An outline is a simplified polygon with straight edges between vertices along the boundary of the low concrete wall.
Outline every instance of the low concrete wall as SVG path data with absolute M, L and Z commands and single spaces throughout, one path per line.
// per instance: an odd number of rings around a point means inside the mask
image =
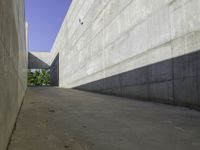
M 27 84 L 27 61 L 26 40 L 26 31 L 24 13 L 24 0 L 0 0 L 0 69 L 0 75 L 1 73 L 0 80 L 0 138 L 0 150 L 5 150 L 9 140 L 16 118 L 24 96 L 26 90 Z
M 49 69 L 50 67 L 50 60 L 49 62 L 50 55 L 49 57 L 50 53 L 48 52 L 28 52 L 28 68 L 31 69 Z
M 50 59 L 51 63 L 59 52 L 59 86 L 69 88 L 76 88 L 93 91 L 147 99 L 166 103 L 187 104 L 195 106 L 199 105 L 199 101 L 200 97 L 199 92 L 200 83 L 199 82 L 198 59 L 200 47 L 200 1 L 198 0 L 110 0 L 74 0 L 60 30 L 51 52 Z

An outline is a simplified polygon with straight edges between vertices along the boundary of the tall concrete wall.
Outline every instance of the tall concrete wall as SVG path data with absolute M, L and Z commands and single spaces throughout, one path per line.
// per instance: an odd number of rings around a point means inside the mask
M 26 42 L 26 38 L 25 33 L 26 35 L 24 12 L 24 0 L 0 0 L 0 75 L 0 117 L 0 150 L 5 150 L 9 140 L 20 106 L 22 102 L 23 97 L 25 93 L 27 84 L 27 59 Z
M 53 86 L 59 86 L 59 53 L 58 53 L 51 65 L 50 70 L 50 84 Z
M 200 56 L 199 52 L 200 48 L 200 0 L 73 0 L 69 11 L 65 19 L 52 49 L 50 57 L 51 63 L 59 52 L 59 86 L 69 88 L 75 88 L 123 96 L 156 101 L 173 104 L 200 106 L 200 76 L 199 64 Z

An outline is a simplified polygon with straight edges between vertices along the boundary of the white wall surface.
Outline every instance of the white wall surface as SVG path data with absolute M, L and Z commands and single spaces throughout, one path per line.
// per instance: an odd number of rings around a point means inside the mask
M 60 57 L 59 68 L 60 81 L 60 86 L 70 88 L 94 81 L 117 74 L 161 61 L 193 52 L 200 49 L 200 0 L 73 0 L 69 11 L 65 18 L 62 26 L 52 49 L 50 59 L 52 63 L 58 52 Z M 83 21 L 83 25 L 80 24 L 79 20 Z
M 48 52 L 28 52 L 30 53 L 34 56 L 41 60 L 47 64 L 50 65 L 50 53 Z
M 24 96 L 27 86 L 27 57 L 26 42 L 25 23 L 24 0 L 0 0 L 0 75 L 1 73 L 0 80 L 0 138 L 0 150 L 5 150 L 9 140 L 13 127 Z

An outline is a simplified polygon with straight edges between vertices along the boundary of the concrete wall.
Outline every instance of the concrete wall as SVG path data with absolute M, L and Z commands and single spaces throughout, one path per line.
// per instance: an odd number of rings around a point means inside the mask
M 50 60 L 49 62 L 50 55 L 49 57 L 50 53 L 48 52 L 28 52 L 28 68 L 31 69 L 49 69 L 50 67 Z
M 50 82 L 52 86 L 59 86 L 59 53 L 58 53 L 51 65 L 50 70 Z
M 1 73 L 0 80 L 0 138 L 0 150 L 5 150 L 9 140 L 16 118 L 26 90 L 27 83 L 27 59 L 26 42 L 26 38 L 25 34 L 26 31 L 24 13 L 24 0 L 0 0 L 0 75 Z
M 59 54 L 59 83 L 60 87 L 73 88 L 77 87 L 81 89 L 142 99 L 158 101 L 160 102 L 185 105 L 200 106 L 200 96 L 199 91 L 200 83 L 199 74 L 200 76 L 199 65 L 200 35 L 200 0 L 104 0 L 73 0 L 69 11 L 65 19 L 52 49 L 49 62 L 53 62 L 58 52 Z

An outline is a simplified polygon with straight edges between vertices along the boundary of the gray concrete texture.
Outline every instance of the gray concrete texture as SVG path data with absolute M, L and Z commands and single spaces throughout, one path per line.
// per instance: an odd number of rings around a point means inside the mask
M 50 84 L 53 86 L 59 86 L 59 52 L 56 57 L 52 63 L 50 69 Z
M 43 53 L 38 53 L 37 57 L 43 60 L 48 60 L 51 65 L 51 77 L 52 85 L 59 85 L 60 87 L 73 88 L 122 96 L 173 104 L 188 106 L 200 109 L 199 57 L 200 43 L 200 0 L 125 0 L 122 2 L 119 0 L 86 0 L 74 0 L 65 19 L 51 51 L 48 58 L 42 57 Z M 35 60 L 33 64 L 38 64 Z
M 199 83 L 200 75 L 200 51 L 197 52 L 191 53 L 186 55 L 167 60 L 157 63 L 136 69 L 116 75 L 99 80 L 86 84 L 85 84 L 75 88 L 79 89 L 89 91 L 104 93 L 109 94 L 122 96 L 132 98 L 137 98 L 143 100 L 160 102 L 170 104 L 174 104 L 193 108 L 200 109 L 200 81 Z
M 145 102 L 123 98 L 92 93 L 69 89 L 51 88 L 28 88 L 22 108 L 8 150 L 91 150 L 199 150 L 200 144 L 200 113 L 196 111 L 174 106 Z
M 24 0 L 0 0 L 0 75 L 0 106 L 0 150 L 5 150 L 10 136 L 16 119 L 17 114 L 21 105 L 26 89 L 27 83 L 27 61 L 26 40 L 26 31 L 24 13 Z
M 117 0 L 73 0 L 68 13 L 65 18 L 62 26 L 50 53 L 50 65 L 54 62 L 58 53 L 59 55 L 59 68 L 52 70 L 51 74 L 59 75 L 59 86 L 67 88 L 77 88 L 92 91 L 129 97 L 156 101 L 164 103 L 196 107 L 200 106 L 199 78 L 198 63 L 200 44 L 200 0 L 122 0 L 124 1 Z M 58 76 L 52 75 L 53 78 Z
M 73 88 L 88 83 L 142 67 L 159 62 L 191 53 L 200 50 L 200 0 L 114 0 L 73 0 L 53 47 L 50 56 L 50 62 L 54 62 L 53 61 L 59 52 L 59 83 L 60 87 Z
M 50 64 L 49 60 L 50 56 L 49 58 L 50 53 L 48 52 L 28 52 L 28 68 L 31 69 L 48 69 L 50 68 Z

